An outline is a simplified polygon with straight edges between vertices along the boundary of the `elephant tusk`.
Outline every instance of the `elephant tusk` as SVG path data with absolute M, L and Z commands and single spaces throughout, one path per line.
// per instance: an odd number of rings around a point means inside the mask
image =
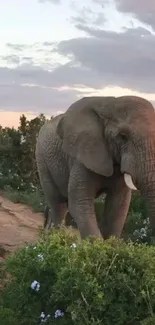
M 127 186 L 128 187 L 132 190 L 137 190 L 137 189 L 133 183 L 132 179 L 130 174 L 124 173 L 124 180 Z

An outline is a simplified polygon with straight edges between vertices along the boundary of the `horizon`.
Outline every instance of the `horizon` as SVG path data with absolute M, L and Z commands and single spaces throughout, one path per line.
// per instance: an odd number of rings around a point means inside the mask
M 155 92 L 154 88 L 155 74 L 155 59 L 153 54 L 155 50 L 155 23 L 154 19 L 155 9 L 155 4 L 153 0 L 143 1 L 136 3 L 132 0 L 108 0 L 104 1 L 86 0 L 85 5 L 73 0 L 29 0 L 18 4 L 13 0 L 7 0 L 1 4 L 0 25 L 2 33 L 0 44 L 0 123 L 3 127 L 8 126 L 18 127 L 19 119 L 22 114 L 31 119 L 42 113 L 46 116 L 56 115 L 64 111 L 75 101 L 82 97 L 96 95 L 107 96 L 134 95 L 143 97 L 155 104 Z

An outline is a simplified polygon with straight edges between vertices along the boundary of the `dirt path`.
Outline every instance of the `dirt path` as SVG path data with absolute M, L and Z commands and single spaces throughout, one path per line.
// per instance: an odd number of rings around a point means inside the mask
M 0 260 L 3 260 L 6 252 L 11 252 L 15 251 L 19 247 L 23 247 L 27 243 L 31 243 L 36 241 L 38 235 L 39 227 L 43 225 L 43 214 L 39 213 L 34 213 L 30 208 L 25 205 L 21 204 L 16 204 L 1 196 L 0 197 Z

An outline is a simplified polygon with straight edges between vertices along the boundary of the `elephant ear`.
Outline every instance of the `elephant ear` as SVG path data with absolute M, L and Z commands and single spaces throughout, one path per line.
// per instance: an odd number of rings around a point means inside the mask
M 75 109 L 66 112 L 59 122 L 57 128 L 57 133 L 62 140 L 62 148 L 66 153 L 75 158 L 85 165 L 87 168 L 96 173 L 107 177 L 113 175 L 113 164 L 112 157 L 110 156 L 104 136 L 104 126 L 100 122 L 99 116 L 92 110 L 78 111 Z

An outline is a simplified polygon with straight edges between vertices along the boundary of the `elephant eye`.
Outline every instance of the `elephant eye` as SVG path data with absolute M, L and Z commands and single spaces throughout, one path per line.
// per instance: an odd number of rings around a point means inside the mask
M 128 139 L 128 138 L 127 134 L 123 133 L 120 133 L 120 136 L 122 140 L 127 141 Z
M 128 135 L 126 133 L 122 132 L 120 132 L 117 136 L 118 141 L 121 141 L 124 145 L 128 140 Z

